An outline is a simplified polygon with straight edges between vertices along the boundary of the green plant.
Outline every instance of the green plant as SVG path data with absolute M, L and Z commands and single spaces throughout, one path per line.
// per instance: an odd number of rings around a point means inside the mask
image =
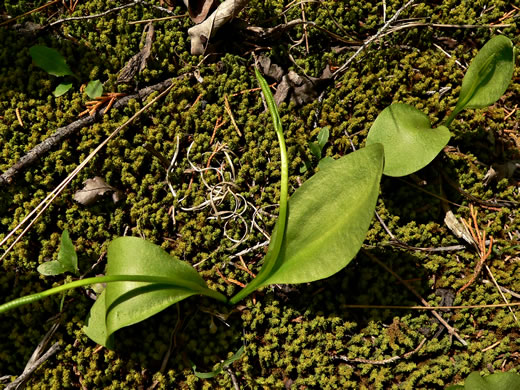
M 234 362 L 240 359 L 243 355 L 245 351 L 244 346 L 242 346 L 229 358 L 221 362 L 218 368 L 211 372 L 198 372 L 196 365 L 192 364 L 192 368 L 196 377 L 203 379 L 207 379 L 212 378 L 216 376 L 221 373 L 224 369 L 228 367 Z
M 35 64 L 50 74 L 59 77 L 65 77 L 65 80 L 60 83 L 56 88 L 53 93 L 54 96 L 58 97 L 66 93 L 73 86 L 70 77 L 80 80 L 72 71 L 66 62 L 65 58 L 56 50 L 42 45 L 35 45 L 30 48 L 29 52 Z M 92 80 L 86 86 L 85 91 L 89 98 L 94 99 L 102 95 L 103 91 L 102 83 L 98 80 Z
M 41 264 L 37 269 L 40 274 L 50 276 L 55 276 L 67 272 L 71 272 L 77 275 L 79 271 L 77 261 L 78 263 L 77 255 L 74 249 L 74 247 L 67 230 L 64 230 L 61 237 L 60 249 L 58 255 L 58 259 Z
M 329 137 L 329 126 L 324 126 L 326 127 L 321 128 L 317 136 L 317 141 L 308 143 L 309 149 L 312 155 L 319 161 L 318 168 L 322 169 L 330 162 L 334 160 L 330 157 L 322 157 L 322 153 L 324 147 L 328 141 Z M 304 157 L 304 162 L 300 168 L 300 173 L 305 173 L 311 166 L 310 160 L 306 157 Z
M 480 376 L 479 372 L 472 372 L 466 379 L 463 385 L 453 385 L 446 388 L 446 390 L 520 390 L 520 375 L 510 372 L 499 372 L 483 377 Z
M 366 142 L 367 146 L 378 142 L 385 146 L 385 163 L 384 174 L 390 176 L 404 176 L 412 173 L 424 167 L 433 160 L 449 141 L 451 135 L 448 128 L 454 119 L 462 110 L 470 108 L 482 108 L 490 105 L 497 101 L 504 93 L 511 81 L 514 68 L 514 48 L 512 43 L 506 36 L 496 36 L 484 45 L 472 62 L 463 79 L 458 101 L 453 111 L 441 126 L 432 129 L 428 116 L 410 105 L 402 104 L 393 104 L 382 111 L 376 119 L 369 132 Z
M 401 176 L 412 173 L 426 166 L 442 149 L 450 139 L 449 125 L 457 113 L 464 109 L 494 103 L 504 92 L 511 79 L 514 63 L 513 46 L 510 39 L 500 36 L 489 41 L 478 54 L 465 75 L 459 99 L 455 109 L 442 126 L 432 130 L 428 117 L 411 106 L 400 104 L 393 104 L 382 112 L 374 123 L 367 137 L 367 146 L 336 160 L 331 161 L 288 197 L 288 159 L 280 118 L 267 82 L 255 71 L 270 111 L 280 146 L 281 174 L 279 214 L 261 270 L 249 284 L 230 299 L 211 289 L 191 266 L 171 256 L 159 247 L 145 240 L 133 237 L 120 237 L 111 242 L 108 249 L 106 276 L 83 279 L 0 305 L 0 313 L 69 289 L 96 283 L 107 283 L 107 287 L 100 295 L 91 310 L 85 329 L 86 334 L 97 343 L 113 349 L 113 333 L 122 328 L 139 322 L 192 295 L 202 294 L 223 302 L 235 304 L 257 289 L 272 284 L 294 284 L 314 281 L 331 276 L 346 266 L 354 257 L 361 247 L 374 213 L 382 174 Z M 326 141 L 325 132 L 315 151 L 320 153 Z

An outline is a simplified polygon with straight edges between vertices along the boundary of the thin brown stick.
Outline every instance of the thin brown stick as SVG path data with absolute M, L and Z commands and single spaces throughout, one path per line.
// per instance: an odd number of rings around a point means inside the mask
M 411 22 L 395 26 L 387 31 L 383 36 L 396 32 L 400 30 L 405 29 L 419 27 L 447 28 L 464 29 L 492 28 L 502 28 L 511 27 L 511 24 L 495 24 L 497 25 L 489 24 L 476 25 L 472 24 L 464 24 L 460 25 L 454 24 L 425 23 L 419 22 Z
M 342 304 L 340 308 L 353 309 L 377 309 L 418 310 L 454 310 L 477 309 L 487 309 L 509 307 L 513 307 L 520 306 L 520 302 L 516 302 L 514 303 L 491 304 L 483 305 L 466 305 L 444 306 L 418 306 L 396 305 L 371 305 L 349 304 Z
M 58 351 L 61 347 L 58 341 L 49 348 L 49 350 L 38 359 L 19 376 L 16 380 L 12 382 L 7 386 L 6 385 L 5 390 L 14 390 L 18 388 L 23 382 L 25 382 L 30 375 L 47 360 Z
M 509 303 L 501 289 L 496 280 L 490 269 L 486 264 L 485 267 L 487 271 L 495 286 L 499 292 L 502 298 L 506 304 L 510 304 Z M 510 305 L 508 307 L 514 318 L 517 323 L 518 323 L 518 319 L 516 315 L 513 311 Z
M 485 352 L 492 349 L 497 346 L 503 341 L 501 340 L 498 341 L 491 345 L 483 349 L 482 352 Z
M 62 0 L 54 0 L 39 7 L 12 18 L 0 23 L 0 26 L 3 26 L 26 16 L 39 11 L 48 7 L 61 1 Z
M 336 79 L 342 74 L 344 73 L 350 64 L 369 44 L 378 39 L 387 28 L 397 19 L 401 12 L 402 12 L 410 6 L 416 1 L 414 0 L 409 0 L 405 5 L 396 11 L 394 15 L 383 25 L 377 33 L 365 41 L 353 55 L 340 67 L 333 73 L 333 78 Z
M 10 184 L 21 171 L 33 164 L 42 156 L 48 152 L 53 147 L 84 127 L 91 125 L 102 118 L 107 113 L 107 109 L 96 111 L 94 115 L 82 118 L 63 127 L 59 128 L 50 136 L 32 149 L 16 163 L 0 175 L 0 188 L 5 185 Z M 143 89 L 136 94 L 119 99 L 112 107 L 116 109 L 127 105 L 131 99 L 141 100 L 147 97 L 153 92 L 161 90 L 169 86 L 173 80 L 167 80 Z
M 174 15 L 165 17 L 148 19 L 133 21 L 128 22 L 129 25 L 142 24 L 144 24 L 150 22 L 166 21 L 167 20 L 177 19 L 189 17 L 189 13 L 184 13 L 186 14 L 178 15 Z
M 224 96 L 225 108 L 226 111 L 229 116 L 234 127 L 240 137 L 242 136 L 242 134 L 235 121 L 233 116 L 227 96 Z
M 309 45 L 308 38 L 306 21 L 304 4 L 302 0 L 300 0 L 301 11 L 302 15 L 302 19 L 304 23 L 303 26 L 304 37 L 305 39 L 306 53 L 309 54 Z
M 20 113 L 19 108 L 16 108 L 15 111 L 16 116 L 19 123 L 21 127 L 25 127 L 24 126 Z
M 25 217 L 23 221 L 4 238 L 0 244 L 0 247 L 2 245 L 21 227 L 36 213 L 36 215 L 9 247 L 0 258 L 1 262 L 14 246 L 23 236 L 52 202 L 66 187 L 70 182 L 97 153 L 101 149 L 122 130 L 131 123 L 158 100 L 168 93 L 172 89 L 175 84 L 170 80 L 165 81 L 167 82 L 160 83 L 163 87 L 167 86 L 162 92 L 143 107 L 124 123 L 115 129 L 102 143 L 98 145 L 94 151 L 75 168 L 43 201 Z M 117 102 L 119 103 L 122 100 L 129 97 L 126 97 Z
M 428 302 L 407 282 L 398 275 L 385 264 L 372 254 L 366 250 L 362 249 L 363 253 L 365 254 L 372 260 L 378 264 L 391 274 L 398 280 L 410 291 L 419 299 L 424 306 L 429 306 Z M 432 313 L 436 318 L 447 330 L 450 334 L 454 336 L 465 346 L 467 346 L 467 342 L 457 333 L 456 329 L 449 325 L 436 310 L 432 310 Z
M 141 3 L 141 1 L 133 1 L 133 2 L 122 5 L 97 14 L 89 15 L 74 17 L 66 18 L 57 20 L 49 24 L 48 27 L 53 27 L 60 24 L 71 21 L 84 20 L 93 19 L 105 16 L 110 14 L 116 12 L 120 11 L 126 8 L 132 7 L 136 5 Z
M 335 359 L 341 360 L 350 363 L 372 364 L 375 365 L 383 365 L 391 363 L 399 360 L 408 358 L 419 351 L 425 343 L 427 339 L 423 337 L 423 339 L 415 349 L 404 354 L 400 356 L 395 356 L 387 359 L 381 360 L 372 360 L 364 359 L 360 358 L 350 359 L 343 355 L 332 357 Z
M 494 237 L 490 236 L 489 241 L 489 247 L 490 248 L 486 249 L 486 235 L 485 231 L 481 232 L 478 225 L 477 218 L 477 213 L 474 209 L 472 204 L 470 204 L 470 212 L 472 224 L 468 222 L 462 217 L 462 221 L 470 233 L 476 243 L 476 248 L 479 256 L 479 260 L 475 268 L 473 275 L 468 282 L 467 282 L 458 290 L 458 294 L 464 290 L 474 282 L 480 273 L 482 267 L 491 254 L 493 245 L 493 238 Z M 497 284 L 497 288 L 500 290 Z
M 517 293 L 511 290 L 499 285 L 499 289 L 503 292 L 507 294 L 509 294 L 514 297 L 520 299 L 520 294 Z M 484 279 L 481 281 L 484 283 L 492 283 L 494 282 Z

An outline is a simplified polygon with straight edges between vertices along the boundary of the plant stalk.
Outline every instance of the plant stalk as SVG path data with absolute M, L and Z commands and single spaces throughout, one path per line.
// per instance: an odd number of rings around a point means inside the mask
M 252 292 L 260 287 L 263 280 L 268 277 L 277 262 L 279 254 L 284 238 L 287 220 L 288 182 L 288 159 L 286 146 L 280 117 L 272 94 L 269 85 L 255 67 L 255 73 L 261 87 L 271 115 L 275 131 L 279 142 L 281 165 L 281 177 L 279 207 L 279 213 L 276 228 L 271 238 L 271 243 L 269 249 L 273 256 L 265 257 L 263 266 L 256 278 L 243 289 L 230 299 L 229 303 L 234 304 L 244 298 Z
M 197 291 L 201 294 L 211 297 L 222 302 L 227 303 L 227 298 L 222 294 L 216 291 L 201 286 L 194 283 L 187 283 L 180 287 L 178 282 L 174 282 L 167 277 L 140 275 L 110 275 L 108 276 L 86 278 L 58 286 L 44 291 L 19 298 L 1 305 L 0 306 L 0 314 L 20 306 L 35 302 L 51 295 L 57 294 L 68 290 L 99 283 L 126 282 L 142 282 L 160 284 L 170 285 Z

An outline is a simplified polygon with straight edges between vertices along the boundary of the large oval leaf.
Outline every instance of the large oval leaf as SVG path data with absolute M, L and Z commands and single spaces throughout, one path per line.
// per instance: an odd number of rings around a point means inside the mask
M 71 70 L 66 62 L 64 57 L 60 53 L 54 49 L 44 46 L 39 45 L 35 45 L 29 49 L 29 53 L 36 65 L 40 67 L 50 74 L 56 76 L 68 76 L 66 75 L 75 76 Z
M 140 322 L 163 310 L 173 304 L 192 295 L 199 294 L 207 295 L 222 301 L 227 301 L 222 294 L 208 288 L 205 282 L 190 265 L 171 256 L 157 245 L 142 239 L 134 237 L 120 237 L 111 242 L 108 249 L 107 275 L 141 275 L 167 277 L 172 284 L 133 282 L 120 282 L 108 283 L 102 298 L 104 302 L 95 304 L 91 310 L 87 326 L 85 330 L 88 336 L 98 343 L 107 346 L 109 337 L 120 328 Z
M 371 145 L 379 142 L 384 145 L 385 164 L 383 174 L 390 176 L 404 176 L 415 172 L 429 164 L 446 145 L 450 138 L 450 133 L 448 128 L 444 126 L 432 129 L 428 116 L 410 105 L 397 103 L 385 108 L 377 117 L 372 126 L 367 137 L 366 144 Z
M 373 217 L 379 190 L 379 184 L 383 167 L 383 147 L 379 143 L 357 151 L 328 164 L 325 169 L 321 170 L 297 189 L 289 199 L 287 224 L 281 249 L 272 269 L 267 272 L 262 268 L 256 278 L 234 297 L 229 301 L 234 304 L 259 287 L 271 284 L 294 284 L 314 281 L 328 277 L 336 273 L 346 266 L 359 251 Z M 271 245 L 264 259 L 264 264 L 271 261 L 272 252 Z
M 482 108 L 490 105 L 497 101 L 505 92 L 512 78 L 514 67 L 514 52 L 513 45 L 510 39 L 504 36 L 496 36 L 487 42 L 477 54 L 471 63 L 463 79 L 458 102 L 446 125 L 461 111 L 467 108 Z
M 509 372 L 499 372 L 483 377 L 480 376 L 479 372 L 472 372 L 467 378 L 464 383 L 464 385 L 456 385 L 450 386 L 445 390 L 456 390 L 460 389 L 473 390 L 520 390 L 520 374 Z

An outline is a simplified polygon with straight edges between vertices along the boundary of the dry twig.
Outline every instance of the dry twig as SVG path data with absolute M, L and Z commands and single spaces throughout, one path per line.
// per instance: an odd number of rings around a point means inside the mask
M 333 359 L 341 360 L 348 363 L 358 363 L 365 364 L 382 365 L 391 363 L 397 361 L 401 359 L 406 359 L 410 357 L 419 351 L 428 339 L 424 338 L 415 349 L 404 354 L 400 356 L 394 356 L 390 358 L 382 360 L 370 360 L 359 358 L 350 359 L 343 355 L 333 357 Z
M 411 286 L 408 282 L 404 280 L 392 270 L 385 264 L 372 254 L 370 252 L 363 250 L 363 251 L 370 259 L 374 261 L 390 273 L 406 287 L 410 291 L 419 299 L 424 306 L 429 306 L 428 302 Z M 449 333 L 457 338 L 464 346 L 468 345 L 466 341 L 457 333 L 456 329 L 449 325 L 443 318 L 436 310 L 432 310 L 432 313 L 439 322 L 446 328 Z
M 101 149 L 122 130 L 126 127 L 157 101 L 169 92 L 175 84 L 170 80 L 165 81 L 167 82 L 159 83 L 164 90 L 126 121 L 115 129 L 102 143 L 98 145 L 94 151 L 75 168 L 40 204 L 35 208 L 0 242 L 0 246 L 7 242 L 8 239 L 18 231 L 21 227 L 25 225 L 27 221 L 33 217 L 21 233 L 17 237 L 0 258 L 0 262 L 5 258 L 10 251 L 29 229 L 52 202 L 66 187 L 72 180 L 88 163 L 97 153 Z
M 357 51 L 340 67 L 333 73 L 333 78 L 336 79 L 345 71 L 353 60 L 371 43 L 378 39 L 387 29 L 398 17 L 401 13 L 415 2 L 415 0 L 409 0 L 404 6 L 397 10 L 395 14 L 387 21 L 375 35 L 365 41 Z
M 485 230 L 481 232 L 478 226 L 477 219 L 477 213 L 474 211 L 472 203 L 470 206 L 470 213 L 472 218 L 471 222 L 467 222 L 464 218 L 461 219 L 463 223 L 471 234 L 476 244 L 477 250 L 479 256 L 479 260 L 475 268 L 474 274 L 466 284 L 457 291 L 460 293 L 473 283 L 478 276 L 481 270 L 484 263 L 489 257 L 491 255 L 493 243 L 493 238 L 494 237 L 490 236 L 489 241 L 489 248 L 486 249 L 486 235 Z
M 110 107 L 101 110 L 95 111 L 94 115 L 89 115 L 63 127 L 59 128 L 50 136 L 32 149 L 16 163 L 0 175 L 0 187 L 11 183 L 18 174 L 23 170 L 33 164 L 53 147 L 84 127 L 91 125 L 103 117 Z M 149 87 L 144 88 L 134 95 L 126 96 L 120 99 L 113 105 L 114 109 L 126 106 L 132 99 L 139 100 L 144 99 L 153 92 L 162 90 L 171 85 L 172 80 L 170 79 Z M 3 245 L 4 241 L 1 242 L 0 245 Z

